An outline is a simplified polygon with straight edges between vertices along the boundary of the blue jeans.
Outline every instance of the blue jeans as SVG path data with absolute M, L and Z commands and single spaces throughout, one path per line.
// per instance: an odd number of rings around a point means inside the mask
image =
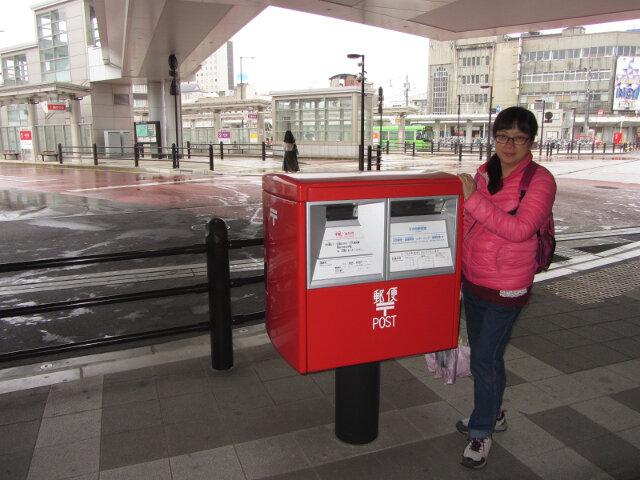
M 480 298 L 463 288 L 463 295 L 468 335 L 471 353 L 471 370 L 474 381 L 474 409 L 470 418 L 468 426 L 470 438 L 486 438 L 492 435 L 501 408 L 506 382 L 506 376 L 503 355 L 510 338 L 512 328 L 522 308 L 518 307 L 502 306 Z

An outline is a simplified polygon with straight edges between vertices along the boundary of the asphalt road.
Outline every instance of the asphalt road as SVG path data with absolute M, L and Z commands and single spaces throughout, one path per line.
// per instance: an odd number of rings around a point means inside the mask
M 231 167 L 216 174 L 183 174 L 139 172 L 116 170 L 0 163 L 0 264 L 40 259 L 188 246 L 203 243 L 207 222 L 216 215 L 229 223 L 231 239 L 262 237 L 261 176 L 265 171 L 277 171 L 279 161 L 256 169 Z M 640 237 L 640 154 L 631 153 L 621 157 L 595 158 L 559 158 L 542 162 L 555 174 L 558 190 L 554 213 L 558 234 L 592 232 L 588 239 L 570 244 L 564 252 L 638 241 Z M 101 307 L 83 308 L 63 312 L 0 319 L 0 353 L 66 342 L 206 321 L 208 309 L 206 295 L 190 295 Z M 151 260 L 0 275 L 0 309 L 40 303 L 178 286 L 202 282 L 204 257 L 198 254 Z M 425 159 L 395 157 L 383 165 L 388 169 L 425 170 L 473 173 L 480 164 L 480 160 L 470 159 L 460 163 L 451 158 Z M 260 286 L 233 290 L 232 306 L 234 313 L 246 313 L 263 309 Z M 234 267 L 254 273 L 261 261 L 261 248 L 232 252 Z M 302 161 L 302 171 L 352 171 L 354 162 Z M 598 236 L 620 228 L 631 229 L 619 237 Z

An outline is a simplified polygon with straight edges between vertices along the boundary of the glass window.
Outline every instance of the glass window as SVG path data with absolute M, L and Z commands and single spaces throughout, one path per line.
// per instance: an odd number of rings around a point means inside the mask
M 64 9 L 56 9 L 37 15 L 36 19 L 38 38 L 40 53 L 41 69 L 43 73 L 42 80 L 46 82 L 53 81 L 68 82 L 71 80 L 69 59 L 67 29 Z
M 437 114 L 442 114 L 447 113 L 448 79 L 448 73 L 445 68 L 439 67 L 434 71 L 432 101 L 432 113 Z
M 89 6 L 89 13 L 88 26 L 87 31 L 88 37 L 87 41 L 90 46 L 100 47 L 101 46 L 97 20 L 94 6 L 92 1 Z
M 2 69 L 5 86 L 14 85 L 19 85 L 28 83 L 28 76 L 26 55 L 18 55 L 3 58 L 2 65 Z

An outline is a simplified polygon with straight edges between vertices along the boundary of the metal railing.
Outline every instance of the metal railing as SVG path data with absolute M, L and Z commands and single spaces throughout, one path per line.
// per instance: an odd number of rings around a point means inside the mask
M 233 315 L 231 309 L 231 288 L 263 282 L 265 274 L 232 279 L 230 273 L 229 250 L 263 245 L 263 238 L 229 240 L 227 225 L 221 218 L 214 218 L 208 222 L 206 240 L 204 244 L 155 250 L 59 258 L 4 264 L 0 264 L 0 273 L 21 272 L 50 268 L 64 267 L 178 255 L 206 253 L 207 282 L 187 286 L 99 297 L 88 297 L 80 299 L 4 309 L 0 310 L 0 318 L 55 312 L 78 308 L 113 304 L 191 294 L 207 293 L 209 304 L 209 321 L 195 324 L 85 340 L 16 351 L 0 354 L 0 364 L 17 360 L 34 358 L 61 353 L 74 352 L 102 346 L 107 346 L 200 331 L 210 331 L 212 368 L 216 370 L 229 370 L 233 365 L 232 326 L 264 318 L 265 311 Z

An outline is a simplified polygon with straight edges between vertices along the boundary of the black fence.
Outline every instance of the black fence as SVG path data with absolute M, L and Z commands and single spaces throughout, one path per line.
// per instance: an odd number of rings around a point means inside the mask
M 232 316 L 231 305 L 231 288 L 263 282 L 265 274 L 232 279 L 230 273 L 229 250 L 264 245 L 264 238 L 229 240 L 227 224 L 221 219 L 214 218 L 208 222 L 205 244 L 154 250 L 50 259 L 4 264 L 0 265 L 0 273 L 34 271 L 39 269 L 65 267 L 186 254 L 206 254 L 207 282 L 187 286 L 100 297 L 88 297 L 83 299 L 19 307 L 0 310 L 0 318 L 14 317 L 41 313 L 56 312 L 78 308 L 201 293 L 208 293 L 209 309 L 209 321 L 195 324 L 92 339 L 76 342 L 46 346 L 0 354 L 0 364 L 18 360 L 34 358 L 150 339 L 167 337 L 194 332 L 210 331 L 212 368 L 216 370 L 229 370 L 233 365 L 232 326 L 264 318 L 264 311 Z
M 92 158 L 94 166 L 98 166 L 101 160 L 106 161 L 122 160 L 124 162 L 131 161 L 136 168 L 146 161 L 163 162 L 170 163 L 173 168 L 180 168 L 180 161 L 185 159 L 192 163 L 201 163 L 208 166 L 209 170 L 213 171 L 215 167 L 214 160 L 237 156 L 246 157 L 255 157 L 264 160 L 268 157 L 283 155 L 283 147 L 270 145 L 265 143 L 233 144 L 220 142 L 219 144 L 193 144 L 188 141 L 186 147 L 178 147 L 174 144 L 169 147 L 159 147 L 141 143 L 137 143 L 132 146 L 105 147 L 94 144 L 90 147 L 83 147 L 58 144 L 56 151 L 43 151 L 39 153 L 42 161 L 51 161 L 62 164 L 70 158 Z

